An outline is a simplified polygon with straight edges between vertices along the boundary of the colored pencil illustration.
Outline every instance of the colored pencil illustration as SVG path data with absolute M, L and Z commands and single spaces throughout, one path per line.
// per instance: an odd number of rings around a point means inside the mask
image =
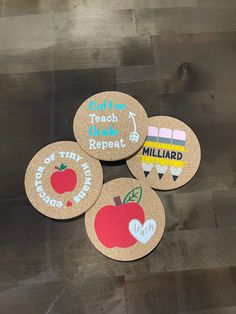
M 144 172 L 145 177 L 147 177 L 149 173 L 150 173 L 153 168 L 153 164 L 152 163 L 148 164 L 144 162 L 141 164 L 141 165 Z
M 186 133 L 184 131 L 178 130 L 173 130 L 172 145 L 176 145 L 180 147 L 178 148 L 183 148 L 185 147 L 186 139 Z M 176 181 L 181 173 L 182 173 L 183 167 L 184 166 L 180 167 L 182 166 L 177 167 L 171 166 L 170 169 L 170 171 L 172 175 L 173 180 Z
M 158 128 L 151 125 L 148 130 L 148 134 L 145 142 L 141 151 L 139 155 L 141 158 L 141 166 L 143 170 L 145 177 L 147 177 L 154 167 L 156 169 L 158 177 L 161 180 L 168 170 L 169 169 L 172 177 L 175 182 L 183 170 L 183 167 L 186 162 L 182 160 L 183 154 L 187 152 L 185 148 L 186 140 L 186 133 L 181 130 L 173 130 L 169 128 Z
M 171 144 L 172 136 L 172 130 L 167 128 L 160 128 L 159 133 L 159 135 L 158 142 L 162 144 Z M 161 161 L 161 163 L 159 163 L 156 165 L 156 169 L 160 180 L 164 176 L 168 169 L 168 162 L 166 163 L 165 161 Z
M 160 143 L 167 144 L 171 144 L 172 136 L 172 130 L 167 128 L 160 128 L 159 133 L 159 137 L 158 142 Z
M 157 142 L 158 134 L 158 129 L 159 128 L 150 126 L 148 130 L 148 134 L 146 140 L 146 142 Z M 143 169 L 145 177 L 147 177 L 149 173 L 150 173 L 153 168 L 153 163 L 151 163 L 143 162 L 141 165 Z
M 156 169 L 160 180 L 162 178 L 168 169 L 168 166 L 166 165 L 162 166 L 158 163 L 156 166 Z

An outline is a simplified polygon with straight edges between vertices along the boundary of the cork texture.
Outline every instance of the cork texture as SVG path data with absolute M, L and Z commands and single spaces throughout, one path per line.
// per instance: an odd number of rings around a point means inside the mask
M 192 129 L 183 122 L 174 118 L 166 116 L 157 116 L 149 118 L 149 127 L 145 143 L 139 152 L 127 160 L 127 164 L 132 174 L 137 178 L 146 182 L 151 188 L 162 190 L 169 190 L 177 188 L 187 183 L 195 174 L 199 166 L 201 158 L 201 151 L 199 142 Z
M 156 247 L 161 239 L 165 228 L 165 212 L 161 201 L 157 195 L 145 182 L 129 178 L 120 178 L 111 181 L 103 185 L 102 191 L 97 201 L 85 215 L 85 223 L 88 236 L 96 248 L 104 255 L 113 259 L 123 261 L 129 261 L 138 259 L 146 255 Z
M 87 155 L 79 146 L 76 142 L 60 141 L 49 145 L 41 149 L 31 160 L 27 168 L 25 176 L 25 187 L 27 196 L 34 207 L 41 213 L 51 218 L 58 219 L 69 219 L 80 215 L 90 208 L 94 203 L 98 197 L 102 187 L 103 177 L 102 169 L 100 162 Z
M 120 160 L 130 156 L 139 150 L 144 143 L 148 127 L 148 120 L 146 112 L 140 103 L 132 97 L 124 93 L 113 91 L 99 93 L 87 99 L 79 108 L 75 116 L 73 125 L 75 137 L 80 146 L 90 155 L 96 159 L 108 161 Z

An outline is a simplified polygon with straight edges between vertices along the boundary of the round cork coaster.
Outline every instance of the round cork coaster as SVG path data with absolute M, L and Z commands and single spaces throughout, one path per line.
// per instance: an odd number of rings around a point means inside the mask
M 76 142 L 60 141 L 49 145 L 40 150 L 31 160 L 27 168 L 25 178 L 25 187 L 27 196 L 34 207 L 43 214 L 51 218 L 58 219 L 67 219 L 75 217 L 81 214 L 90 208 L 94 203 L 98 197 L 101 191 L 103 179 L 102 167 L 99 161 L 95 160 L 86 154 L 79 146 Z
M 113 91 L 99 93 L 89 98 L 81 105 L 76 114 L 74 120 L 74 131 L 75 137 L 81 147 L 91 156 L 97 159 L 108 161 L 120 160 L 129 157 L 141 148 L 145 140 L 148 128 L 148 120 L 146 112 L 140 103 L 132 97 L 124 93 Z
M 201 151 L 199 142 L 192 129 L 180 120 L 167 116 L 157 116 L 149 118 L 149 126 L 147 138 L 141 150 L 135 155 L 127 160 L 127 164 L 132 174 L 137 178 L 145 181 L 153 188 L 161 190 L 169 190 L 177 188 L 187 183 L 195 174 L 199 166 L 201 157 Z
M 120 178 L 111 181 L 103 185 L 102 191 L 97 201 L 85 215 L 85 222 L 87 233 L 91 241 L 98 250 L 103 254 L 113 259 L 123 261 L 129 261 L 141 258 L 146 255 L 155 248 L 161 239 L 164 231 L 165 223 L 165 215 L 164 208 L 161 201 L 155 192 L 143 182 L 135 179 L 127 178 Z

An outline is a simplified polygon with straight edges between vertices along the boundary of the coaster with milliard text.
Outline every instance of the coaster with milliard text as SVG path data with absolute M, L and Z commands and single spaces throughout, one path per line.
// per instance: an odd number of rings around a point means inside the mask
M 164 231 L 165 223 L 165 215 L 164 208 L 161 201 L 155 192 L 144 182 L 131 178 L 121 178 L 110 181 L 104 184 L 100 196 L 96 202 L 88 212 L 86 212 L 85 219 L 86 230 L 89 237 L 94 246 L 103 254 L 113 259 L 123 261 L 129 261 L 138 259 L 146 255 L 154 249 L 161 239 Z
M 141 148 L 145 140 L 148 128 L 148 120 L 146 112 L 140 103 L 134 98 L 124 93 L 113 91 L 109 91 L 96 94 L 84 101 L 78 110 L 75 116 L 73 125 L 75 137 L 80 146 L 91 156 L 100 160 L 111 161 L 120 160 L 129 157 Z
M 167 116 L 157 116 L 149 118 L 149 126 L 147 138 L 143 146 L 139 152 L 127 160 L 127 164 L 131 172 L 136 178 L 144 180 L 150 187 L 161 190 L 169 190 L 177 188 L 187 183 L 195 174 L 199 166 L 201 158 L 201 151 L 199 142 L 192 129 L 183 122 L 175 118 Z
M 46 216 L 56 219 L 69 219 L 80 215 L 90 208 L 94 203 L 98 197 L 102 187 L 103 179 L 102 167 L 99 161 L 92 158 L 83 151 L 76 142 L 64 141 L 60 141 L 49 145 L 41 149 L 31 160 L 27 168 L 25 176 L 25 187 L 27 196 L 34 207 L 40 212 Z

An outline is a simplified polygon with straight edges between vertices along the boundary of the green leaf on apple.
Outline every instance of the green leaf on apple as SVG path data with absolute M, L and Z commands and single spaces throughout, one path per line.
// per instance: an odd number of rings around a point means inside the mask
M 141 199 L 142 195 L 142 188 L 140 187 L 138 187 L 134 189 L 128 192 L 128 193 L 125 197 L 123 201 L 123 205 L 124 204 L 131 202 L 134 202 L 139 203 Z
M 63 163 L 60 165 L 60 170 L 62 171 L 66 169 L 67 166 Z

